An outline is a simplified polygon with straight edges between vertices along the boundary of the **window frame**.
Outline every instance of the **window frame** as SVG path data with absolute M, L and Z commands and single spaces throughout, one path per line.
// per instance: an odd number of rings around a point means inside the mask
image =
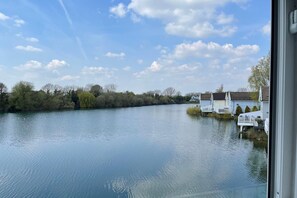
M 291 11 L 297 8 L 297 0 L 272 0 L 271 3 L 272 7 L 271 50 L 271 69 L 270 92 L 270 121 L 269 146 L 268 150 L 269 154 L 268 165 L 268 188 L 267 193 L 268 197 L 297 197 L 297 176 L 296 167 L 297 161 L 296 153 L 297 149 L 296 145 L 297 141 L 296 130 L 296 106 L 297 91 L 295 89 L 297 81 L 294 76 L 297 70 L 296 66 L 297 60 L 295 57 L 297 40 L 297 35 L 292 35 L 289 31 L 289 15 Z

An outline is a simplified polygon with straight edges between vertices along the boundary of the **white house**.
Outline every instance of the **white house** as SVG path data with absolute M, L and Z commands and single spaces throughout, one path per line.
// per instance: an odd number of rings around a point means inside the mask
M 229 105 L 228 94 L 224 92 L 220 93 L 214 93 L 212 94 L 213 98 L 212 96 L 213 102 L 213 108 L 216 113 L 222 114 L 226 113 L 230 113 L 229 109 Z
M 211 93 L 203 93 L 201 94 L 200 95 L 200 101 L 201 111 L 205 113 L 212 113 L 213 111 L 213 97 Z
M 244 113 L 245 109 L 247 106 L 252 110 L 255 105 L 258 109 L 259 107 L 259 102 L 253 99 L 253 96 L 256 96 L 256 99 L 258 94 L 255 92 L 228 92 L 229 105 L 232 114 L 236 114 L 236 110 L 237 106 L 240 106 L 242 109 Z

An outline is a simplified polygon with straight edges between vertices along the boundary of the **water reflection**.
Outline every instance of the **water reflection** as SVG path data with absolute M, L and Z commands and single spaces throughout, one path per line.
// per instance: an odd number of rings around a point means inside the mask
M 50 197 L 61 197 L 65 196 L 80 197 L 166 197 L 192 195 L 197 195 L 209 192 L 260 185 L 266 182 L 266 160 L 264 151 L 253 148 L 252 142 L 238 139 L 238 132 L 234 122 L 224 122 L 209 118 L 191 118 L 185 114 L 186 105 L 173 105 L 109 110 L 79 111 L 27 114 L 8 114 L 0 118 L 2 125 L 0 132 L 2 139 L 0 143 L 0 197 L 9 195 L 22 196 L 42 197 L 46 194 Z
M 266 182 L 267 174 L 267 167 L 266 158 L 267 158 L 265 149 L 260 149 L 256 148 L 256 149 L 249 153 L 249 155 L 247 160 L 246 165 L 248 168 L 250 176 L 254 178 L 258 181 L 263 183 Z

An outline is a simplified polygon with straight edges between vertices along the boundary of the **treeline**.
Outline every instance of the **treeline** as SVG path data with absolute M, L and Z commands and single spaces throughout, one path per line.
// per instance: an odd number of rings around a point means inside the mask
M 0 112 L 16 112 L 39 111 L 47 111 L 73 109 L 91 109 L 108 108 L 131 107 L 168 104 L 180 104 L 185 103 L 190 100 L 191 95 L 181 96 L 179 92 L 176 92 L 174 88 L 170 87 L 166 89 L 162 92 L 157 90 L 155 91 L 151 91 L 141 94 L 135 94 L 129 91 L 123 92 L 115 92 L 116 86 L 112 84 L 105 86 L 105 88 L 99 85 L 89 85 L 84 88 L 70 87 L 62 87 L 58 85 L 47 84 L 37 91 L 35 90 L 32 83 L 21 81 L 14 86 L 10 92 L 8 92 L 7 87 L 2 83 L 0 83 Z

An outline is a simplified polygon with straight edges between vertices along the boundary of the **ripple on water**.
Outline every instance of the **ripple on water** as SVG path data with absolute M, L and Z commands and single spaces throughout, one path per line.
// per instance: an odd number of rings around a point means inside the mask
M 222 122 L 209 118 L 192 119 L 185 114 L 187 105 L 174 105 L 170 106 L 147 107 L 110 110 L 40 113 L 24 115 L 20 114 L 12 114 L 7 118 L 1 118 L 4 125 L 0 130 L 0 197 L 63 197 L 67 196 L 72 197 L 175 197 L 200 196 L 211 197 L 217 191 L 262 184 L 266 182 L 266 159 L 262 150 L 255 149 L 250 141 L 238 140 L 236 124 L 232 122 Z M 219 193 L 223 198 L 226 194 Z

